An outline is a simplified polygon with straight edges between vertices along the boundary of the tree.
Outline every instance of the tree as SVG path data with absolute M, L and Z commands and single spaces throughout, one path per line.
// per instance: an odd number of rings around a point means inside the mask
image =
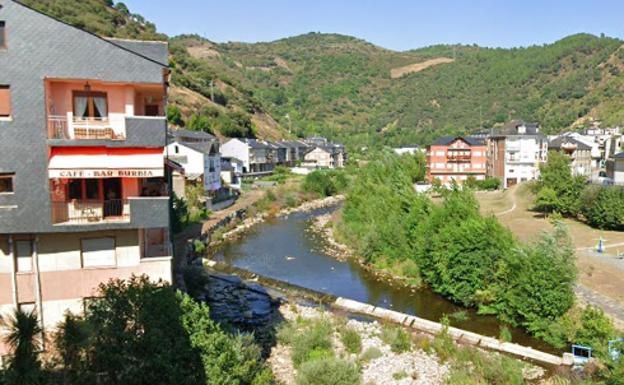
M 557 209 L 560 205 L 559 200 L 556 193 L 551 187 L 545 187 L 540 189 L 536 197 L 535 202 L 535 209 L 544 213 L 545 217 L 549 213 L 550 213 Z
M 178 106 L 174 105 L 168 105 L 167 108 L 166 112 L 167 116 L 167 120 L 168 122 L 177 126 L 182 127 L 185 125 L 183 120 L 182 117 L 181 111 Z
M 621 230 L 624 226 L 624 188 L 617 186 L 611 186 L 607 187 L 599 187 L 595 189 L 588 188 L 583 200 L 587 203 L 583 205 L 583 213 L 588 223 L 592 226 L 604 229 Z
M 580 201 L 581 195 L 586 184 L 584 176 L 573 176 L 570 167 L 570 160 L 568 156 L 558 151 L 549 151 L 548 161 L 540 167 L 540 176 L 536 185 L 538 194 L 540 189 L 547 188 L 552 189 L 557 197 L 557 207 L 548 207 L 552 211 L 556 211 L 565 215 L 575 216 L 579 214 L 580 210 Z
M 40 326 L 38 318 L 35 312 L 24 312 L 18 308 L 14 313 L 6 318 L 1 320 L 1 326 L 7 329 L 5 340 L 10 349 L 6 373 L 5 377 L 7 385 L 34 385 L 42 383 L 43 377 L 38 353 L 41 343 L 40 338 L 42 330 Z
M 212 131 L 209 119 L 206 116 L 202 115 L 193 114 L 190 118 L 187 123 L 187 128 L 191 130 L 198 131 L 202 131 L 212 133 Z

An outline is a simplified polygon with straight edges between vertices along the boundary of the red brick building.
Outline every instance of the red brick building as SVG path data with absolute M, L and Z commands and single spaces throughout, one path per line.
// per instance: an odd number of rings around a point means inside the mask
M 478 180 L 482 180 L 486 178 L 487 148 L 484 138 L 469 137 L 445 137 L 438 139 L 428 146 L 426 154 L 427 158 L 427 178 L 430 183 L 435 179 L 439 179 L 443 185 L 450 185 L 454 179 L 458 184 L 462 184 L 469 176 L 473 176 Z

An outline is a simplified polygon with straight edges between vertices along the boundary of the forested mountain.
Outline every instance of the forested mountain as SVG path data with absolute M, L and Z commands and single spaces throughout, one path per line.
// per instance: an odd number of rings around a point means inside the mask
M 401 52 L 391 51 L 352 37 L 333 34 L 311 33 L 267 43 L 216 43 L 194 35 L 171 37 L 173 76 L 172 103 L 180 107 L 182 122 L 195 128 L 209 129 L 225 135 L 253 135 L 279 137 L 289 130 L 294 135 L 320 134 L 358 145 L 413 143 L 425 144 L 437 136 L 452 133 L 465 133 L 491 127 L 513 118 L 539 121 L 548 133 L 588 124 L 594 118 L 604 125 L 624 125 L 624 49 L 622 40 L 585 34 L 574 35 L 547 45 L 508 49 L 441 45 Z M 143 22 L 140 16 L 132 15 L 123 4 L 102 0 L 75 1 L 67 0 L 24 0 L 27 4 L 100 34 L 142 38 L 159 36 L 151 24 Z M 125 22 L 118 27 L 121 16 Z

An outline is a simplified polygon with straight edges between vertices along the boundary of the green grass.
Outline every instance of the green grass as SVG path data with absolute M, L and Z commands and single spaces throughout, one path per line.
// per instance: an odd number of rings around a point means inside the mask
M 352 328 L 347 327 L 339 328 L 339 332 L 341 337 L 341 341 L 345 347 L 345 348 L 349 353 L 356 354 L 360 353 L 362 349 L 362 345 L 361 338 L 358 332 Z
M 412 344 L 410 336 L 403 328 L 395 326 L 384 325 L 381 332 L 380 337 L 383 342 L 390 346 L 391 350 L 396 353 L 401 353 L 406 352 L 411 350 Z

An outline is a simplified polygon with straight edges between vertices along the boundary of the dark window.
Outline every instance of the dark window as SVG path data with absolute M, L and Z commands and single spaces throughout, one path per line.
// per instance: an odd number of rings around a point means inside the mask
M 0 85 L 0 118 L 5 117 L 11 117 L 11 106 L 10 87 L 7 85 Z
M 85 181 L 86 189 L 86 199 L 92 200 L 96 200 L 100 198 L 100 185 L 98 180 L 94 179 L 88 179 Z
M 14 174 L 12 173 L 7 173 L 1 174 L 0 172 L 0 193 L 13 193 L 14 191 Z
M 158 116 L 160 115 L 159 110 L 159 106 L 157 105 L 146 105 L 145 108 L 145 115 L 148 116 Z
M 0 48 L 5 48 L 7 47 L 6 42 L 7 38 L 6 37 L 6 26 L 5 21 L 0 21 Z
M 70 180 L 68 187 L 68 199 L 71 200 L 75 199 L 79 200 L 82 199 L 82 180 Z

